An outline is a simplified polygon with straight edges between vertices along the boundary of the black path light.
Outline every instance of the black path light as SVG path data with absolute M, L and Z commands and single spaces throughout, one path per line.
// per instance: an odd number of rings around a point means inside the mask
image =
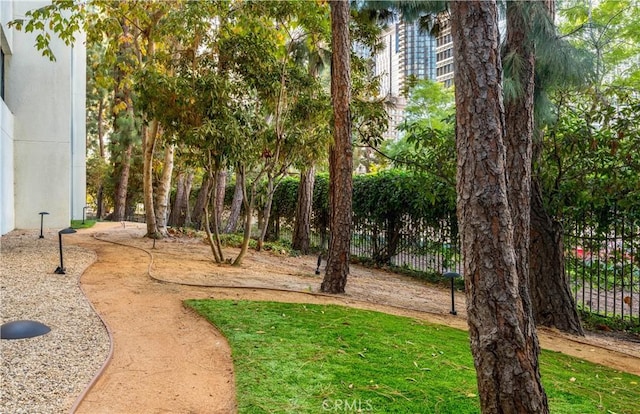
M 451 296 L 452 304 L 450 314 L 454 315 L 458 315 L 455 309 L 455 302 L 454 291 L 455 293 L 454 284 L 454 279 L 462 276 L 458 273 L 454 272 L 447 272 L 443 274 L 443 277 L 448 278 L 451 280 Z
M 84 225 L 85 223 L 86 209 L 91 207 L 89 206 L 84 206 L 82 210 L 83 210 L 83 215 L 82 224 Z
M 43 219 L 44 215 L 49 215 L 49 213 L 47 212 L 42 212 L 38 213 L 41 215 L 41 221 L 40 234 L 39 238 L 44 238 L 43 233 Z
M 59 238 L 59 242 L 60 262 L 60 266 L 55 269 L 54 273 L 59 274 L 65 274 L 65 269 L 63 263 L 63 259 L 62 238 L 62 234 L 71 234 L 76 233 L 76 230 L 70 227 L 61 230 L 58 232 Z
M 37 336 L 43 335 L 50 332 L 50 328 L 40 322 L 28 320 L 20 320 L 6 323 L 0 326 L 0 339 L 16 339 L 31 338 Z

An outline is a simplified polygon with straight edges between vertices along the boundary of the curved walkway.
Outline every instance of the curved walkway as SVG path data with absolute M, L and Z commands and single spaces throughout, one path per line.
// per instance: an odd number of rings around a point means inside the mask
M 149 251 L 136 247 L 102 241 L 93 237 L 93 233 L 109 229 L 121 231 L 120 224 L 106 223 L 101 227 L 88 231 L 81 231 L 68 242 L 96 251 L 99 259 L 86 270 L 81 279 L 83 290 L 109 329 L 113 345 L 112 359 L 76 403 L 75 413 L 234 413 L 236 408 L 232 360 L 227 342 L 214 327 L 182 306 L 182 300 L 193 298 L 272 300 L 314 303 L 336 303 L 415 317 L 464 329 L 467 325 L 462 317 L 455 318 L 445 314 L 432 314 L 409 309 L 363 302 L 350 298 L 290 292 L 285 289 L 270 289 L 195 286 L 199 283 L 180 284 L 178 274 L 165 278 L 168 282 L 151 279 L 149 271 L 151 267 Z M 640 357 L 598 347 L 597 341 L 581 338 L 571 338 L 553 331 L 546 330 L 538 332 L 543 348 L 558 350 L 592 361 L 595 352 L 606 356 L 597 360 L 619 369 L 640 374 Z M 132 240 L 139 237 L 139 230 L 131 233 Z M 465 308 L 457 303 L 456 308 Z
M 182 300 L 194 297 L 205 297 L 210 293 L 201 289 L 164 284 L 152 281 L 147 274 L 149 259 L 144 252 L 95 240 L 87 233 L 75 237 L 72 243 L 96 251 L 99 259 L 86 270 L 81 279 L 83 290 L 109 329 L 112 339 L 113 355 L 107 366 L 76 407 L 76 413 L 231 413 L 235 411 L 235 395 L 230 350 L 224 338 L 207 322 L 182 306 Z M 123 266 L 123 262 L 132 263 L 133 267 Z

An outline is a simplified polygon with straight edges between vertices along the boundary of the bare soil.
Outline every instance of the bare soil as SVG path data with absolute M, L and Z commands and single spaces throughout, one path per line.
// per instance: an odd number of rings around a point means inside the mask
M 142 237 L 145 231 L 144 225 L 132 223 L 100 223 L 95 227 L 67 237 L 66 242 L 94 250 L 99 259 L 82 274 L 81 287 L 107 326 L 113 342 L 111 359 L 74 408 L 77 413 L 111 413 L 134 412 L 157 413 L 232 413 L 236 411 L 233 364 L 230 349 L 225 339 L 213 326 L 182 306 L 183 300 L 197 298 L 262 300 L 303 303 L 338 304 L 412 317 L 461 329 L 467 328 L 464 295 L 456 291 L 455 304 L 457 315 L 451 315 L 451 293 L 449 289 L 387 272 L 352 265 L 346 295 L 325 295 L 318 292 L 322 276 L 315 275 L 317 256 L 290 257 L 276 252 L 250 252 L 241 267 L 214 264 L 209 248 L 201 239 L 184 237 L 154 241 Z M 565 353 L 640 376 L 640 347 L 637 343 L 591 334 L 586 337 L 574 337 L 542 328 L 538 333 L 543 348 Z M 233 258 L 238 250 L 230 249 L 224 253 Z

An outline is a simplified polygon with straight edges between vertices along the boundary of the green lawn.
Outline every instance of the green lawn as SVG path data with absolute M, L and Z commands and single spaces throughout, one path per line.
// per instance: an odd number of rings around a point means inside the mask
M 466 332 L 402 317 L 344 307 L 244 301 L 190 300 L 184 302 L 205 317 L 221 330 L 231 345 L 235 368 L 238 404 L 241 413 L 310 413 L 333 412 L 423 413 L 479 413 L 479 405 L 474 369 Z M 640 377 L 623 373 L 557 353 L 543 352 L 541 359 L 542 376 L 553 413 L 640 413 Z
M 83 224 L 83 220 L 71 220 L 71 227 L 75 229 L 91 228 L 92 227 L 96 224 L 97 220 L 90 220 L 86 219 Z

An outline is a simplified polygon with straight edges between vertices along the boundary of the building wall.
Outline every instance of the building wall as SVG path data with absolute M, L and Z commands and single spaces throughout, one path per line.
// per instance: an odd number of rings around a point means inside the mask
M 437 46 L 436 47 L 437 58 L 436 69 L 436 80 L 448 87 L 453 86 L 454 69 L 453 52 L 453 46 L 450 22 L 448 18 L 442 20 L 442 29 L 436 41 Z
M 51 213 L 44 219 L 46 228 L 61 228 L 68 227 L 72 218 L 82 218 L 82 208 L 86 201 L 85 182 L 85 102 L 86 88 L 85 51 L 80 38 L 76 47 L 68 47 L 56 37 L 52 38 L 51 47 L 57 59 L 53 63 L 34 48 L 35 34 L 16 31 L 3 26 L 3 31 L 13 31 L 11 53 L 5 57 L 5 95 L 4 102 L 13 115 L 13 136 L 6 139 L 13 144 L 13 227 L 8 223 L 1 228 L 3 233 L 14 228 L 40 228 L 40 210 Z M 25 11 L 51 3 L 48 1 L 23 1 L 13 2 L 13 18 L 23 18 Z M 11 215 L 5 209 L 9 210 L 3 197 L 3 221 Z M 2 192 L 6 192 L 4 185 L 7 181 L 3 162 Z M 3 157 L 8 157 L 3 147 Z
M 0 124 L 1 133 L 0 150 L 0 234 L 5 234 L 15 227 L 14 207 L 13 180 L 14 180 L 13 167 L 13 116 L 3 101 L 0 104 L 1 117 Z
M 14 194 L 13 187 L 14 177 L 13 170 L 14 166 L 13 159 L 13 141 L 14 119 L 13 115 L 5 103 L 3 99 L 0 99 L 0 234 L 4 234 L 15 227 L 14 206 Z M 13 15 L 13 3 L 6 1 L 0 1 L 0 46 L 3 54 L 2 71 L 3 93 L 4 91 L 6 69 L 4 65 L 7 59 L 3 56 L 11 54 L 12 46 L 12 30 L 6 30 L 6 25 Z

